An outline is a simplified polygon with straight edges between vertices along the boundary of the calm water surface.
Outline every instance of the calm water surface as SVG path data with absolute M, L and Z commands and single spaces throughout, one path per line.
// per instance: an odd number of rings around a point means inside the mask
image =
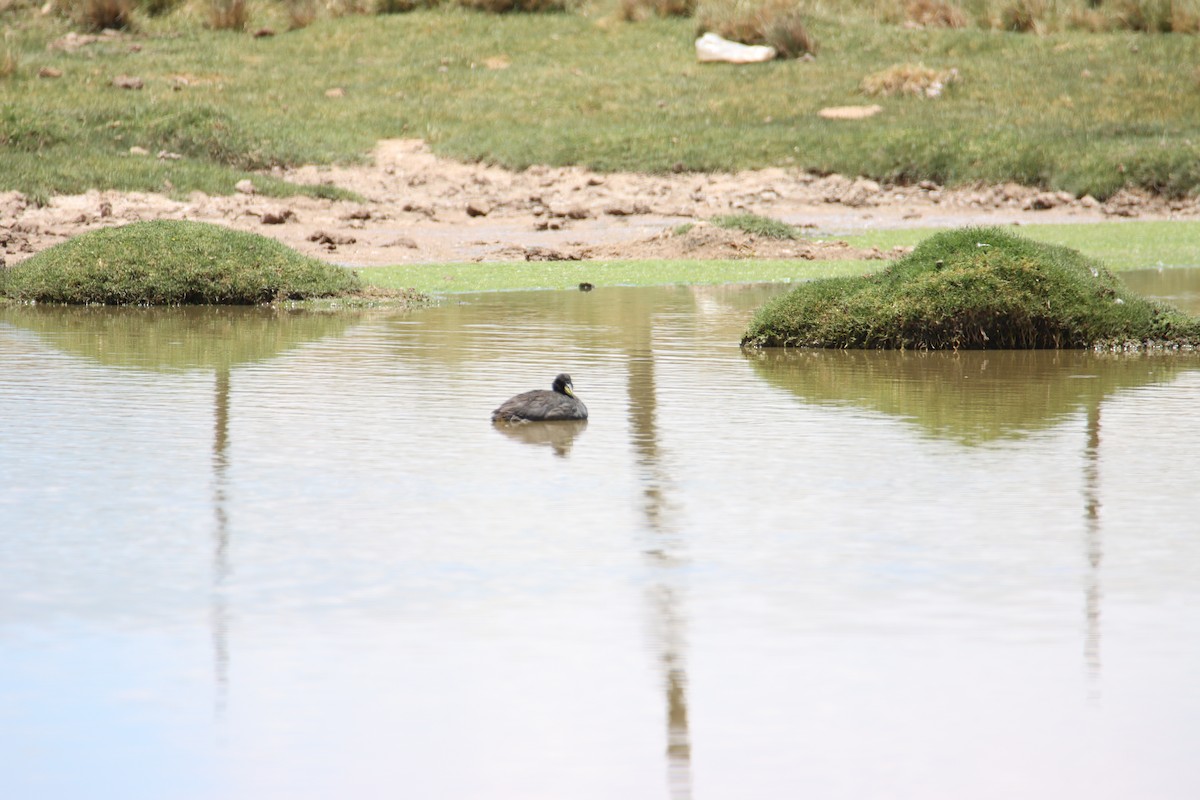
M 1200 414 L 1200 356 L 1102 357 L 1079 353 L 741 353 L 736 344 L 752 310 L 780 288 L 711 287 L 462 296 L 423 312 L 330 316 L 248 311 L 0 309 L 0 797 L 9 798 L 830 798 L 1194 798 L 1200 796 Z M 548 385 L 557 371 L 569 371 L 593 415 L 587 425 L 494 429 L 488 413 L 512 393 Z M 1195 272 L 1132 275 L 1129 282 L 1198 310 Z

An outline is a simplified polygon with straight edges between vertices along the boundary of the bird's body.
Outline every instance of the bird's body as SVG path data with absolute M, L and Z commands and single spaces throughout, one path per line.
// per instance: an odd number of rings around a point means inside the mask
M 588 416 L 587 406 L 574 395 L 571 377 L 566 374 L 560 374 L 555 378 L 551 390 L 535 390 L 522 393 L 511 398 L 492 412 L 492 422 L 552 421 L 557 420 L 585 420 Z

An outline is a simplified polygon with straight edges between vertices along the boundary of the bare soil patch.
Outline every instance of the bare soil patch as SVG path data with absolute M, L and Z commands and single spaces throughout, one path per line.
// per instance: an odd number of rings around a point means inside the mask
M 191 219 L 269 235 L 298 250 L 337 263 L 363 267 L 402 263 L 568 259 L 695 258 L 886 258 L 895 254 L 853 249 L 836 237 L 869 229 L 1051 222 L 1091 222 L 1115 219 L 1200 219 L 1200 201 L 1171 201 L 1144 193 L 1122 192 L 1105 202 L 1011 184 L 950 190 L 927 181 L 917 186 L 894 186 L 836 175 L 820 176 L 795 170 L 768 169 L 727 174 L 599 174 L 580 168 L 534 167 L 518 173 L 489 165 L 460 163 L 435 156 L 421 140 L 380 141 L 371 164 L 363 166 L 304 167 L 275 174 L 301 184 L 330 184 L 359 193 L 364 202 L 335 201 L 303 197 L 267 198 L 254 193 L 252 179 L 231 196 L 193 195 L 182 201 L 158 194 L 98 192 L 56 197 L 40 208 L 16 192 L 0 193 L 0 252 L 10 264 L 74 235 L 99 227 L 151 219 Z M 767 239 L 706 224 L 713 217 L 742 211 L 769 216 L 809 230 L 812 236 L 793 241 Z

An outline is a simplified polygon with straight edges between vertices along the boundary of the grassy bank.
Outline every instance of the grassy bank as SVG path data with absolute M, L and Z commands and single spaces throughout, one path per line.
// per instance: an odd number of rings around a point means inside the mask
M 341 17 L 270 37 L 206 29 L 192 16 L 143 17 L 136 33 L 67 50 L 46 48 L 70 29 L 66 21 L 11 10 L 0 91 L 0 187 L 42 196 L 91 188 L 225 192 L 250 171 L 307 162 L 362 159 L 379 137 L 424 137 L 442 154 L 519 168 L 538 163 L 585 165 L 604 170 L 725 170 L 776 165 L 866 175 L 882 180 L 1013 181 L 1105 197 L 1127 184 L 1181 196 L 1200 187 L 1200 86 L 1190 64 L 1200 63 L 1200 36 L 1067 30 L 1032 36 L 977 27 L 908 29 L 878 13 L 853 12 L 851 3 L 815 3 L 807 25 L 820 44 L 818 58 L 739 67 L 696 63 L 691 18 L 622 23 L 607 11 L 499 16 L 446 7 L 400 15 Z M 959 78 L 936 100 L 907 96 L 867 97 L 861 88 L 864 77 L 916 62 L 937 70 L 957 69 Z M 881 104 L 883 114 L 859 121 L 827 121 L 816 114 L 823 106 Z M 136 76 L 143 89 L 114 87 L 117 76 Z M 264 192 L 281 195 L 291 189 L 267 181 Z M 62 76 L 38 78 L 46 68 Z M 160 150 L 181 158 L 156 159 Z

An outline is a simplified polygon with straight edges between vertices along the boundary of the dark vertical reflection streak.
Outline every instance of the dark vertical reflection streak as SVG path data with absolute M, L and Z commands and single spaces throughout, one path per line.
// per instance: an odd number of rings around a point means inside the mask
M 647 592 L 652 635 L 658 651 L 666 703 L 667 737 L 667 773 L 669 796 L 674 800 L 690 800 L 692 793 L 690 736 L 688 720 L 685 620 L 682 588 L 676 571 L 682 563 L 681 543 L 671 530 L 667 474 L 661 458 L 657 428 L 657 400 L 652 342 L 653 333 L 652 314 L 650 308 L 639 308 L 624 329 L 629 336 L 628 361 L 629 411 L 634 451 L 643 489 L 642 508 L 649 536 L 643 550 L 655 580 Z
M 1084 477 L 1085 544 L 1088 567 L 1085 592 L 1086 631 L 1085 636 L 1085 654 L 1090 686 L 1090 694 L 1094 699 L 1099 697 L 1101 670 L 1100 639 L 1101 635 L 1101 606 L 1100 569 L 1102 558 L 1102 546 L 1100 524 L 1099 451 L 1100 441 L 1100 410 L 1098 402 L 1093 402 L 1087 410 L 1087 442 L 1085 450 Z
M 228 560 L 229 522 L 226 505 L 229 429 L 230 368 L 222 365 L 216 372 L 213 455 L 215 528 L 214 537 L 213 578 L 210 614 L 211 634 L 213 643 L 216 690 L 215 708 L 218 715 L 223 715 L 227 703 L 229 672 L 228 614 L 222 587 L 230 571 Z

